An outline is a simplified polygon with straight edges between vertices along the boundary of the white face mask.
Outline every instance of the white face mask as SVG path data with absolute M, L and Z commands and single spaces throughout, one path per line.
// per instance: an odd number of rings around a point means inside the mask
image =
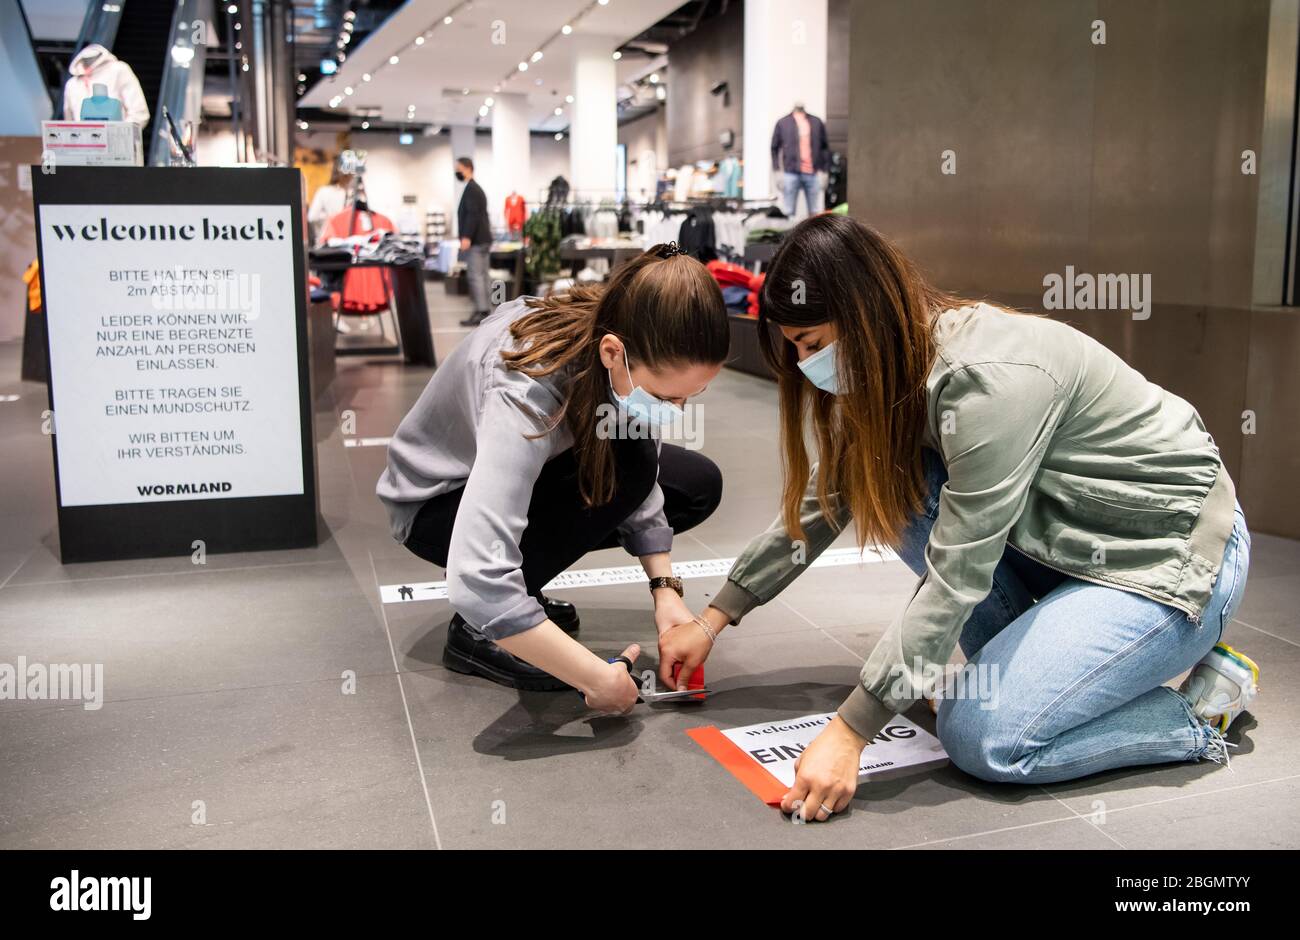
M 798 366 L 811 383 L 818 388 L 832 394 L 838 394 L 838 381 L 835 357 L 835 342 L 831 342 L 807 358 L 798 361 Z
M 621 396 L 615 389 L 612 380 L 612 369 L 609 376 L 611 393 L 616 403 L 631 417 L 652 426 L 663 426 L 683 417 L 684 413 L 680 407 L 672 403 L 664 401 L 648 393 L 640 385 L 635 385 L 627 396 Z M 632 383 L 631 373 L 625 346 L 623 346 L 623 356 L 629 380 Z

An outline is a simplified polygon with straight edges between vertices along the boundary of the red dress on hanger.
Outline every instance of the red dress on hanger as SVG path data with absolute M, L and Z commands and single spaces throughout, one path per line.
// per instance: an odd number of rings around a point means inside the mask
M 388 308 L 391 291 L 390 274 L 385 268 L 369 267 L 345 271 L 341 294 L 335 294 L 333 298 L 336 308 L 341 312 L 350 314 L 374 312 Z M 329 239 L 371 234 L 374 241 L 378 241 L 384 233 L 396 231 L 392 221 L 382 214 L 371 211 L 354 211 L 350 206 L 328 219 L 322 231 L 322 241 L 326 243 Z
M 526 206 L 523 197 L 517 193 L 512 193 L 505 199 L 504 215 L 506 226 L 512 232 L 521 232 L 526 218 Z

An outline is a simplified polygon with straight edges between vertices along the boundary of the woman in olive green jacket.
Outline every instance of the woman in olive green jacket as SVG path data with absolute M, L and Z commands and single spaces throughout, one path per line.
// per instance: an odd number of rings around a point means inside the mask
M 876 645 L 837 717 L 800 757 L 796 782 L 782 807 L 822 821 L 847 806 L 856 788 L 861 750 L 892 716 L 922 698 L 938 699 L 938 733 L 954 764 L 982 779 L 1041 783 L 1069 779 L 1115 767 L 1227 756 L 1221 733 L 1254 696 L 1258 671 L 1247 658 L 1218 641 L 1242 597 L 1249 558 L 1249 533 L 1218 449 L 1190 404 L 1152 384 L 1097 342 L 1064 324 L 937 292 L 883 237 L 848 217 L 823 214 L 794 228 L 773 260 L 761 295 L 760 336 L 779 383 L 785 480 L 781 517 L 744 550 L 709 608 L 661 637 L 661 670 L 666 683 L 677 663 L 688 676 L 707 656 L 719 632 L 787 586 L 852 521 L 859 545 L 890 545 L 922 577 L 913 596 Z M 964 670 L 946 666 L 958 642 L 968 660 Z M 812 466 L 804 442 L 810 420 L 819 462 Z M 1163 684 L 1192 669 L 1181 691 Z

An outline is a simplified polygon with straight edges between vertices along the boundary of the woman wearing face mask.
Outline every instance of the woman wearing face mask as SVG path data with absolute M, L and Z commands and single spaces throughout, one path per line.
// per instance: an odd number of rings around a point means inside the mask
M 938 691 L 937 731 L 954 765 L 987 781 L 1049 783 L 1123 766 L 1227 757 L 1221 733 L 1254 697 L 1258 671 L 1250 660 L 1218 641 L 1243 596 L 1250 539 L 1217 448 L 1190 404 L 1150 383 L 1103 346 L 1064 324 L 946 295 L 927 284 L 909 261 L 879 235 L 848 217 L 823 215 L 793 229 L 772 261 L 762 292 L 760 336 L 779 383 L 785 480 L 780 518 L 744 551 L 702 618 L 708 628 L 685 622 L 661 636 L 661 669 L 695 669 L 725 626 L 778 594 L 852 521 L 859 544 L 892 545 L 921 579 L 914 594 L 870 653 L 856 688 L 799 760 L 796 782 L 782 807 L 820 821 L 845 808 L 856 790 L 860 751 L 893 715 Z M 940 674 L 956 643 L 973 667 L 951 684 Z M 811 468 L 802 433 L 810 419 L 820 462 Z M 1190 668 L 1193 673 L 1180 691 L 1163 684 Z
M 618 269 L 606 285 L 581 285 L 547 299 L 523 298 L 502 305 L 446 359 L 395 433 L 376 492 L 387 507 L 394 537 L 421 558 L 446 568 L 448 599 L 454 611 L 443 656 L 447 667 L 523 690 L 579 689 L 594 709 L 623 713 L 636 702 L 638 688 L 623 663 L 608 663 L 571 638 L 579 623 L 572 605 L 543 597 L 543 586 L 590 551 L 621 544 L 639 559 L 650 580 L 656 626 L 662 631 L 691 617 L 669 563 L 672 535 L 707 519 L 721 500 L 721 474 L 706 456 L 658 441 L 660 429 L 715 378 L 728 351 L 729 325 L 719 290 L 706 268 L 671 245 L 659 245 Z M 622 653 L 631 661 L 640 653 L 635 644 Z

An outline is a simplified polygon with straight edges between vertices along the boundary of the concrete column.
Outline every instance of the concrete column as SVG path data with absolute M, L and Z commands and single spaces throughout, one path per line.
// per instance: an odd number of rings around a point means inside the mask
M 576 40 L 573 86 L 575 101 L 571 106 L 571 119 L 569 135 L 572 189 L 595 198 L 613 197 L 616 183 L 617 113 L 617 87 L 615 62 L 612 58 L 613 47 L 608 39 L 593 38 L 581 40 Z
M 529 204 L 537 202 L 538 193 L 527 191 L 531 177 L 529 132 L 527 98 L 522 94 L 496 94 L 492 111 L 492 191 L 488 192 L 490 209 L 495 225 L 504 225 L 504 201 L 511 192 L 518 192 Z
M 791 111 L 795 103 L 802 103 L 808 113 L 825 120 L 827 69 L 827 0 L 746 0 L 744 12 L 744 91 L 743 120 L 744 194 L 747 199 L 759 199 L 779 194 L 779 175 L 773 172 L 770 146 L 776 121 Z

